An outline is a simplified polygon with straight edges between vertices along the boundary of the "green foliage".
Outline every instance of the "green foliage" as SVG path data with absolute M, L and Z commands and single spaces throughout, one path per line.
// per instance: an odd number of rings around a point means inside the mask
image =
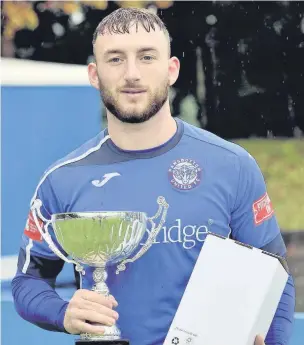
M 264 176 L 267 186 L 268 193 L 272 201 L 279 224 L 282 230 L 304 230 L 304 140 L 298 139 L 289 139 L 285 140 L 279 139 L 252 139 L 248 140 L 239 140 L 234 142 L 246 149 L 256 160 L 260 167 Z

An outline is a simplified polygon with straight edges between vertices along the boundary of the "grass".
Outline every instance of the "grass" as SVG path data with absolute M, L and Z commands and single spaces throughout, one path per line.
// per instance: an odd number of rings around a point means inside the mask
M 266 182 L 268 193 L 272 201 L 279 224 L 282 230 L 287 231 L 304 231 L 304 140 L 298 139 L 251 139 L 249 140 L 239 140 L 234 142 L 244 148 L 255 158 L 261 169 Z

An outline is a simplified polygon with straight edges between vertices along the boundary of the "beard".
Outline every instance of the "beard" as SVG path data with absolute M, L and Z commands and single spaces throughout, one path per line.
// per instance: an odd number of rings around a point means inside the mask
M 163 81 L 159 87 L 152 93 L 147 90 L 148 100 L 145 107 L 140 110 L 136 110 L 136 103 L 133 104 L 133 110 L 127 110 L 120 102 L 113 92 L 106 88 L 101 79 L 99 78 L 100 93 L 102 101 L 105 107 L 119 120 L 124 123 L 137 124 L 142 123 L 147 121 L 156 115 L 160 110 L 168 99 L 169 91 L 169 83 L 168 79 Z M 135 88 L 139 86 L 133 84 L 129 84 L 124 86 L 127 88 Z

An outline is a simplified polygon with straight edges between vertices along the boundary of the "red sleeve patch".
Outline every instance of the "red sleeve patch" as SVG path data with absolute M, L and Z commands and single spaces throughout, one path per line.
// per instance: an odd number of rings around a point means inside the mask
M 42 237 L 37 227 L 31 211 L 30 211 L 26 224 L 24 232 L 24 234 L 34 241 L 38 241 L 42 242 Z M 42 220 L 38 218 L 38 221 L 41 228 L 42 228 L 44 224 Z
M 255 226 L 260 224 L 264 221 L 268 219 L 272 216 L 274 212 L 271 201 L 267 193 L 267 191 L 262 197 L 253 203 L 253 210 Z

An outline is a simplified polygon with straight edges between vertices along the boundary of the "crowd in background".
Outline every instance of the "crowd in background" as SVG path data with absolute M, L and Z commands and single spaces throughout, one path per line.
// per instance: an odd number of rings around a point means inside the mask
M 291 137 L 303 134 L 304 130 L 304 2 L 291 1 L 271 2 L 188 1 L 21 1 L 2 2 L 2 56 L 43 61 L 77 64 L 86 64 L 92 60 L 92 35 L 98 23 L 108 14 L 119 7 L 146 7 L 156 12 L 165 22 L 172 38 L 172 54 L 178 56 L 181 61 L 181 70 L 179 78 L 174 87 L 175 93 L 172 104 L 173 114 L 178 117 L 182 100 L 191 93 L 197 105 L 197 119 L 202 127 L 227 139 L 246 138 L 253 136 L 268 137 Z

